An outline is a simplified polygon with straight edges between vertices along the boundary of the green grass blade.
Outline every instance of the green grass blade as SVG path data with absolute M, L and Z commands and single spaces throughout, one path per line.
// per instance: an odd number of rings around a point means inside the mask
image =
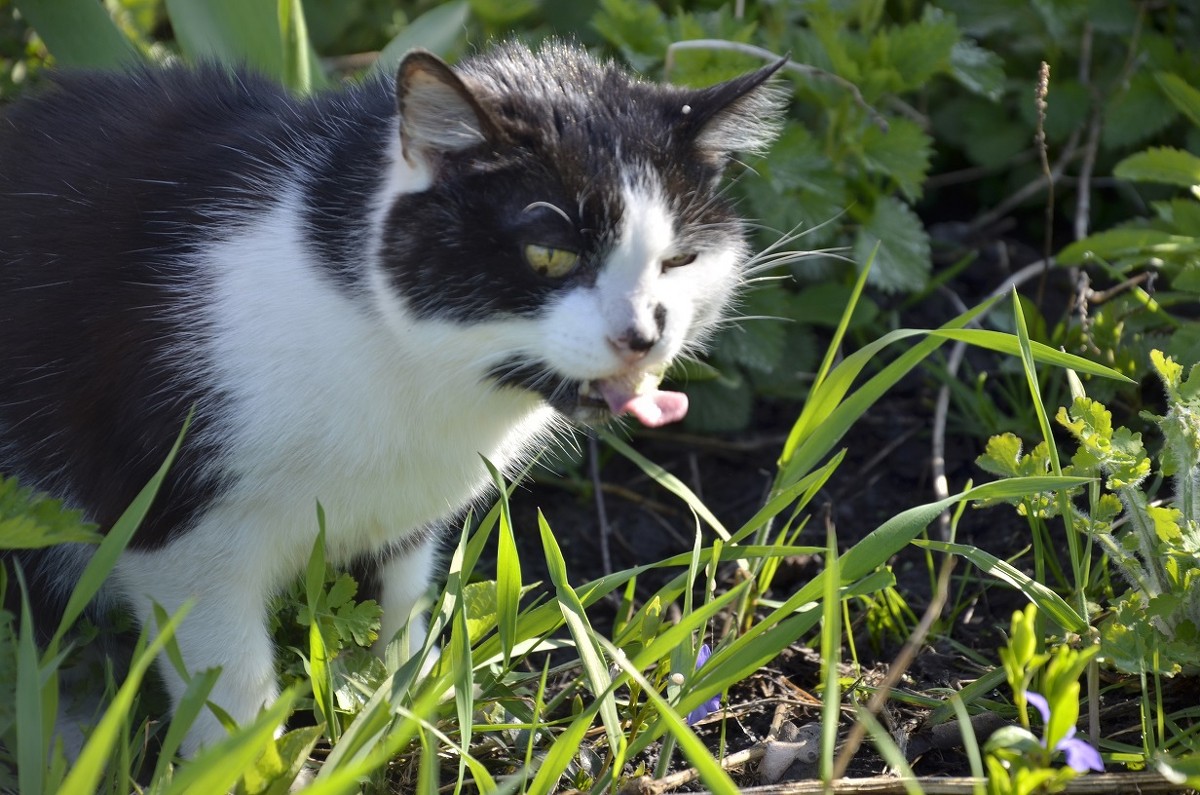
M 783 510 L 799 499 L 797 509 L 801 510 L 824 485 L 845 457 L 845 451 L 840 451 L 821 467 L 775 493 L 759 511 L 731 536 L 730 544 L 739 543 L 776 516 Z
M 505 668 L 509 666 L 511 653 L 516 638 L 520 596 L 523 585 L 520 562 L 514 537 L 508 495 L 503 478 L 491 463 L 484 461 L 498 487 L 500 512 L 496 572 L 497 621 Z
M 454 697 L 459 727 L 461 743 L 464 749 L 469 748 L 472 738 L 473 718 L 475 710 L 472 651 L 465 607 L 455 611 L 455 620 L 449 643 L 448 651 L 451 668 L 451 676 L 454 680 Z M 456 793 L 461 791 L 465 776 L 466 752 L 460 758 L 458 778 L 455 789 Z M 458 590 L 458 605 L 465 605 L 461 580 L 457 580 L 455 586 Z
M 925 795 L 904 754 L 896 744 L 892 737 L 864 705 L 857 709 L 857 718 L 866 728 L 873 741 L 876 748 L 890 768 L 898 772 L 899 781 L 908 795 Z
M 255 764 L 268 745 L 275 743 L 275 733 L 290 712 L 297 695 L 293 688 L 285 692 L 250 724 L 238 727 L 228 738 L 206 748 L 186 765 L 182 766 L 165 795 L 208 795 L 230 791 L 247 770 Z
M 331 659 L 321 629 L 319 616 L 324 611 L 326 562 L 325 549 L 325 534 L 326 522 L 323 508 L 318 502 L 317 509 L 318 529 L 308 561 L 305 576 L 305 589 L 308 612 L 310 617 L 308 669 L 315 705 L 326 725 L 331 741 L 336 742 L 340 735 L 340 726 L 335 709 L 333 672 L 330 665 Z
M 221 672 L 215 668 L 205 670 L 193 676 L 183 696 L 174 710 L 169 727 L 163 740 L 152 781 L 159 781 L 164 779 L 188 730 L 205 707 L 207 699 Z
M 186 602 L 164 625 L 159 627 L 153 639 L 132 662 L 129 673 L 102 717 L 95 727 L 59 790 L 60 795 L 95 792 L 122 728 L 122 724 L 127 718 L 146 672 L 162 650 L 168 639 L 172 637 L 189 610 L 191 604 Z
M 50 728 L 45 722 L 48 711 L 43 705 L 42 673 L 39 667 L 38 648 L 33 636 L 33 622 L 23 572 L 17 567 L 16 573 L 21 595 L 21 622 L 19 628 L 16 663 L 15 712 L 17 747 L 18 779 L 20 793 L 41 793 L 45 790 L 46 754 Z
M 78 68 L 103 68 L 112 69 L 131 66 L 141 61 L 140 54 L 107 12 L 104 5 L 93 0 L 17 0 L 16 5 L 22 16 L 43 40 L 59 66 Z
M 609 674 L 608 667 L 597 647 L 594 633 L 587 619 L 584 607 L 576 592 L 568 583 L 565 563 L 553 532 L 539 510 L 538 520 L 550 578 L 556 589 L 559 607 L 578 650 L 586 678 L 595 697 L 600 703 L 599 711 L 605 727 L 615 766 L 619 769 L 625 746 L 625 740 L 615 702 L 611 694 L 612 679 Z
M 648 700 L 655 706 L 663 726 L 669 731 L 688 760 L 697 770 L 708 790 L 716 795 L 737 795 L 741 791 L 700 739 L 686 724 L 676 711 L 641 674 L 639 670 L 620 653 L 618 649 L 602 639 L 597 639 L 608 651 L 609 655 L 628 677 L 639 684 Z
M 467 0 L 454 0 L 436 6 L 415 19 L 385 46 L 371 69 L 372 73 L 385 74 L 390 77 L 394 75 L 404 54 L 415 48 L 424 48 L 444 57 L 465 37 L 470 8 Z
M 816 465 L 866 409 L 925 358 L 944 343 L 944 339 L 928 336 L 925 330 L 900 329 L 892 332 L 848 356 L 831 373 L 824 383 L 810 395 L 808 402 L 815 405 L 811 412 L 803 412 L 791 430 L 779 462 L 778 484 L 788 484 L 810 471 Z M 889 344 L 915 336 L 925 337 L 870 379 L 849 398 L 843 399 L 853 382 L 875 355 Z M 995 301 L 990 301 L 961 314 L 942 326 L 943 330 L 963 327 L 990 308 Z
M 165 0 L 176 39 L 185 57 L 192 62 L 214 61 L 230 68 L 248 68 L 297 91 L 323 87 L 327 82 L 307 36 L 301 5 L 297 0 Z M 280 3 L 287 3 L 290 7 L 282 9 Z
M 1030 339 L 1026 336 L 1029 355 L 1032 361 L 1087 373 L 1094 376 L 1135 383 L 1132 379 L 1113 369 L 1076 355 L 1067 353 Z M 928 332 L 933 336 L 961 341 L 974 346 L 1022 358 L 1025 352 L 1020 336 L 998 331 L 979 329 L 947 329 Z
M 821 717 L 821 736 L 820 779 L 828 785 L 833 781 L 834 759 L 840 714 L 841 697 L 839 679 L 839 664 L 841 660 L 841 611 L 838 591 L 841 580 L 837 543 L 832 524 L 827 529 L 826 562 L 822 604 L 821 661 L 823 687 Z
M 598 434 L 604 441 L 643 470 L 647 475 L 665 489 L 679 497 L 724 540 L 728 541 L 732 536 L 720 521 L 686 485 L 672 474 L 640 454 L 622 440 L 606 429 L 599 429 Z
M 1063 629 L 1079 634 L 1086 634 L 1088 627 L 1088 621 L 1073 609 L 1068 602 L 1046 586 L 1030 577 L 1003 560 L 981 549 L 967 545 L 930 540 L 916 539 L 912 542 L 918 546 L 964 557 L 982 571 L 1024 593 L 1026 597 Z
M 316 63 L 309 40 L 306 21 L 301 0 L 278 0 L 277 7 L 278 22 L 281 34 L 281 43 L 283 54 L 283 66 L 284 84 L 301 93 L 308 93 L 314 88 L 314 75 L 320 73 L 314 68 Z
M 828 375 L 844 338 L 855 309 L 868 280 L 869 275 L 879 250 L 880 243 L 878 241 L 860 271 L 821 364 L 816 374 L 813 384 L 813 390 L 819 388 Z
M 178 453 L 190 425 L 192 416 L 190 412 L 165 460 L 152 478 L 108 531 L 103 542 L 97 547 L 69 598 L 59 625 L 47 649 L 51 651 L 55 650 L 65 633 L 75 622 L 99 590 L 146 515 Z

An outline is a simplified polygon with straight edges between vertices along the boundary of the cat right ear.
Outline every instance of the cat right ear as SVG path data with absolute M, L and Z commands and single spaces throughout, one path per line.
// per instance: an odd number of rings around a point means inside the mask
M 482 108 L 470 90 L 446 63 L 428 51 L 412 50 L 402 59 L 397 76 L 397 104 L 400 117 L 400 130 L 402 153 L 406 161 L 415 166 L 419 158 L 432 167 L 445 155 L 462 151 L 494 141 L 497 136 L 497 127 L 486 110 Z

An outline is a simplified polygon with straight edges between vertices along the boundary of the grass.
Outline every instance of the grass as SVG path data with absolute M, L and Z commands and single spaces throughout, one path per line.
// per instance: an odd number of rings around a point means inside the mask
M 783 450 L 773 488 L 761 508 L 742 526 L 728 529 L 687 486 L 610 433 L 604 440 L 695 513 L 693 550 L 581 583 L 571 575 L 547 517 L 537 517 L 550 583 L 526 583 L 514 537 L 534 529 L 514 526 L 506 485 L 495 472 L 501 497 L 487 515 L 465 524 L 430 612 L 430 638 L 409 660 L 405 636 L 392 643 L 382 666 L 359 649 L 329 603 L 347 604 L 346 584 L 326 571 L 321 535 L 294 598 L 310 615 L 304 659 L 285 670 L 285 694 L 255 723 L 235 729 L 227 741 L 186 762 L 172 758 L 187 725 L 203 706 L 216 674 L 208 672 L 194 678 L 185 701 L 168 726 L 131 720 L 140 681 L 160 648 L 178 657 L 169 640 L 181 616 L 161 617 L 159 631 L 139 642 L 132 669 L 73 766 L 49 747 L 65 633 L 128 540 L 161 479 L 161 472 L 104 541 L 72 599 L 68 616 L 47 649 L 37 650 L 24 621 L 18 633 L 0 634 L 0 650 L 16 673 L 16 687 L 0 716 L 0 732 L 21 793 L 129 792 L 140 788 L 153 793 L 284 793 L 306 765 L 310 793 L 441 792 L 553 793 L 566 790 L 611 791 L 675 774 L 674 780 L 696 779 L 712 792 L 737 792 L 741 780 L 722 766 L 726 741 L 721 714 L 694 728 L 685 717 L 718 694 L 724 699 L 789 648 L 820 644 L 822 698 L 820 775 L 827 783 L 848 762 L 845 715 L 858 722 L 909 793 L 922 788 L 877 715 L 891 685 L 879 686 L 868 704 L 856 679 L 844 679 L 843 644 L 856 603 L 891 600 L 893 611 L 906 609 L 887 561 L 908 545 L 964 558 L 1038 607 L 1046 620 L 1036 648 L 1054 649 L 1068 633 L 1091 638 L 1086 575 L 1074 546 L 1064 570 L 1074 587 L 1063 596 L 1022 569 L 970 545 L 926 539 L 925 530 L 941 513 L 975 501 L 1027 501 L 1092 483 L 1057 471 L 968 486 L 956 495 L 902 511 L 844 551 L 831 536 L 822 547 L 796 544 L 817 494 L 843 460 L 837 441 L 888 388 L 947 340 L 957 339 L 1020 356 L 1032 385 L 1038 363 L 1112 376 L 1103 368 L 1029 342 L 1019 325 L 1015 337 L 965 328 L 984 305 L 931 332 L 897 331 L 836 363 L 830 356 Z M 1195 782 L 1196 715 L 1143 702 L 1146 741 L 1140 747 L 1102 742 L 1110 763 L 1150 765 L 1177 779 Z M 964 715 L 990 709 L 1002 675 L 948 697 L 917 699 L 936 715 L 959 720 L 969 768 L 979 774 L 986 753 Z M 767 593 L 781 560 L 791 555 L 824 554 L 824 570 L 790 594 Z M 855 382 L 887 345 L 917 338 L 917 342 L 854 389 Z M 590 616 L 607 599 L 621 605 L 613 626 L 598 627 Z M 308 724 L 275 739 L 273 729 L 290 714 L 311 715 Z M 635 587 L 654 571 L 657 588 L 635 601 Z M 478 568 L 488 546 L 494 546 L 495 572 Z M 936 624 L 935 610 L 914 631 L 919 635 Z M 152 767 L 143 749 L 149 744 L 162 750 Z M 707 642 L 713 653 L 697 668 L 698 649 Z M 670 605 L 680 607 L 678 621 L 666 620 Z M 947 597 L 949 578 L 941 576 L 940 597 Z M 1063 779 L 1059 762 L 1045 767 Z

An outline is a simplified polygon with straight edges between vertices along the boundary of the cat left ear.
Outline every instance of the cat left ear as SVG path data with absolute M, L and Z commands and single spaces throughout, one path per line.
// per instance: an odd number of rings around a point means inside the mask
M 402 59 L 397 76 L 397 104 L 400 117 L 400 132 L 403 157 L 412 165 L 416 165 L 415 157 L 423 160 L 434 165 L 443 155 L 462 151 L 494 141 L 497 136 L 497 128 L 490 115 L 479 103 L 471 91 L 448 65 L 434 54 L 424 50 L 412 50 Z
M 767 149 L 777 136 L 781 126 L 786 95 L 767 81 L 789 61 L 786 55 L 774 63 L 729 81 L 696 91 L 686 105 L 678 109 L 683 124 L 691 128 L 694 144 L 701 153 L 718 162 L 723 162 L 733 152 L 761 153 Z

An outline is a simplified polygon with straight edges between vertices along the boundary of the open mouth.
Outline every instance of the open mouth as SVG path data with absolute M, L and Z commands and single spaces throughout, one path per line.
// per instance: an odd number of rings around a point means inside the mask
M 647 427 L 658 427 L 684 419 L 688 409 L 688 398 L 682 393 L 658 389 L 662 377 L 662 373 L 644 372 L 584 382 L 579 389 L 579 405 L 586 413 L 607 411 L 616 416 L 630 414 Z

